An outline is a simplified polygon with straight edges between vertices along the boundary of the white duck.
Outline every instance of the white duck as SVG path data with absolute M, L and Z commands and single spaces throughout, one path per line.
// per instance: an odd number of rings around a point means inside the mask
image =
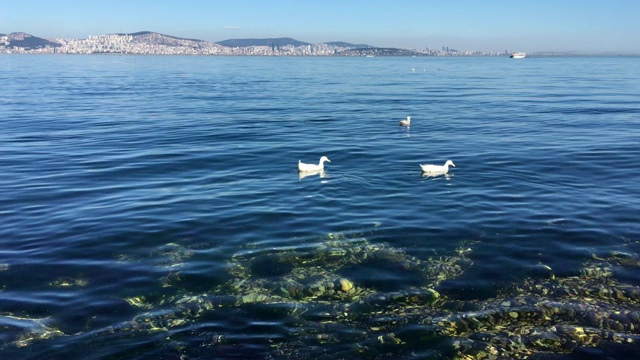
M 400 126 L 410 126 L 411 118 L 410 116 L 406 116 L 408 117 L 405 119 L 400 120 L 399 123 Z
M 326 156 L 322 156 L 318 164 L 312 164 L 302 163 L 299 159 L 298 166 L 298 171 L 303 172 L 308 172 L 319 171 L 324 169 L 324 162 L 331 162 Z
M 443 174 L 447 174 L 449 169 L 449 165 L 455 167 L 455 165 L 451 160 L 447 160 L 445 164 L 443 165 L 434 165 L 430 164 L 426 165 L 420 165 L 422 172 L 429 174 L 438 175 Z

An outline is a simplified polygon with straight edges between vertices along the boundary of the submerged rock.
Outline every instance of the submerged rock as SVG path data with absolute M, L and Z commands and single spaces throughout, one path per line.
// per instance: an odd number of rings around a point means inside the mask
M 340 287 L 342 292 L 349 292 L 354 286 L 352 282 L 347 279 L 343 279 L 345 278 L 339 280 Z

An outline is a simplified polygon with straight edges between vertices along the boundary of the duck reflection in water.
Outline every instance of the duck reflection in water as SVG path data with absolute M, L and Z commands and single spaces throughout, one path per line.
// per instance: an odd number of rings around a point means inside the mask
M 319 170 L 305 171 L 299 171 L 298 174 L 299 180 L 301 180 L 307 177 L 311 176 L 318 175 L 322 178 L 325 178 L 326 176 L 325 170 L 323 169 Z
M 433 179 L 442 177 L 446 180 L 450 180 L 454 175 L 453 173 L 428 173 L 422 172 L 421 176 L 424 178 L 435 178 Z

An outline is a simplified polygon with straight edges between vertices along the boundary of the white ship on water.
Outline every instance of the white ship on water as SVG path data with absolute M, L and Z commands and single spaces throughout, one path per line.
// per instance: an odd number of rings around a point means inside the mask
M 517 59 L 521 59 L 526 57 L 526 53 L 522 52 L 513 52 L 510 56 L 510 58 Z

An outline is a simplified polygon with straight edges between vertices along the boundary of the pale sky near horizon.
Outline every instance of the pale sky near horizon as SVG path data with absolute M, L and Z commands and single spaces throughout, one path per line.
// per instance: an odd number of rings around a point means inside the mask
M 0 33 L 23 32 L 45 38 L 85 38 L 90 35 L 152 31 L 179 37 L 200 39 L 214 42 L 234 38 L 258 38 L 289 37 L 311 43 L 337 41 L 367 44 L 380 47 L 423 48 L 439 49 L 444 45 L 458 50 L 501 51 L 507 49 L 518 51 L 556 51 L 640 53 L 640 0 L 457 0 L 449 1 L 427 0 L 332 0 L 316 1 L 294 0 L 127 0 L 0 0 Z

